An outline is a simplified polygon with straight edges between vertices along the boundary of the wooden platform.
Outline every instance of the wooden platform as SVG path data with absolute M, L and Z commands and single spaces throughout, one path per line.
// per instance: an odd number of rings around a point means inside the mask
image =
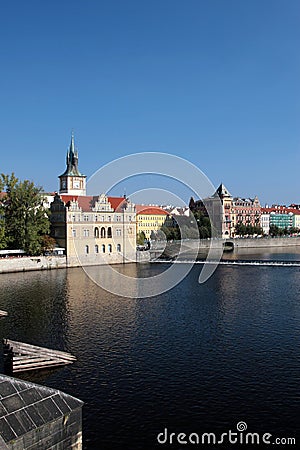
M 27 371 L 51 368 L 67 365 L 76 361 L 76 357 L 68 353 L 64 352 L 41 347 L 15 341 L 4 339 L 3 342 L 6 372 L 17 373 Z

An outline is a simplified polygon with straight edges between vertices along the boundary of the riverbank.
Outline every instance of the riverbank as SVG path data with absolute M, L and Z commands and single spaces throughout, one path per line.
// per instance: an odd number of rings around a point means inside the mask
M 41 270 L 49 270 L 53 269 L 66 268 L 66 256 L 39 256 L 37 257 L 24 257 L 2 258 L 0 260 L 0 273 L 8 273 L 23 272 Z
M 187 239 L 182 242 L 178 241 L 168 242 L 163 252 L 164 257 L 173 258 L 178 255 L 179 251 L 183 254 L 189 254 L 189 252 L 193 252 L 198 248 L 200 253 L 207 251 L 210 248 L 222 248 L 226 242 L 226 244 L 232 244 L 234 250 L 245 249 L 271 249 L 279 249 L 299 247 L 300 252 L 300 237 L 275 238 L 267 237 L 265 238 L 245 238 L 225 239 L 203 240 L 193 240 Z M 152 248 L 151 253 L 151 260 L 159 257 L 159 251 Z
M 265 248 L 274 249 L 298 247 L 300 253 L 300 237 L 292 237 L 290 238 L 243 238 L 223 240 L 200 240 L 200 244 L 198 240 L 185 240 L 182 244 L 182 252 L 187 254 L 199 246 L 200 253 L 211 248 L 219 248 L 226 242 L 232 242 L 235 249 L 261 249 Z M 67 260 L 66 256 L 40 256 L 36 257 L 24 257 L 0 258 L 0 273 L 10 273 L 43 270 L 48 270 L 75 267 L 81 267 L 83 264 L 77 260 Z M 168 242 L 164 248 L 157 244 L 152 247 L 150 251 L 136 252 L 136 259 L 128 262 L 147 263 L 160 257 L 163 253 L 164 257 L 173 258 L 177 256 L 181 245 L 181 241 Z M 85 265 L 97 265 L 94 260 Z

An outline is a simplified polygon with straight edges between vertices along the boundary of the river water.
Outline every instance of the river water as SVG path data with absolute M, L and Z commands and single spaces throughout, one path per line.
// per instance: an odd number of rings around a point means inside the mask
M 33 375 L 28 373 L 24 378 L 62 390 L 84 401 L 83 418 L 84 449 L 112 449 L 197 448 L 197 445 L 158 444 L 157 435 L 167 429 L 167 433 L 221 433 L 236 429 L 236 424 L 242 421 L 246 422 L 249 432 L 270 433 L 273 437 L 299 437 L 300 398 L 299 394 L 300 370 L 300 250 L 278 252 L 246 252 L 223 255 L 226 260 L 233 260 L 238 264 L 222 264 L 205 284 L 199 286 L 198 279 L 201 264 L 196 264 L 186 278 L 171 290 L 156 297 L 141 299 L 120 298 L 102 290 L 79 268 L 74 269 L 1 275 L 0 308 L 10 313 L 0 321 L 0 336 L 70 352 L 77 357 L 76 363 L 68 367 Z M 162 272 L 168 267 L 168 263 L 129 265 L 118 269 L 131 276 L 151 276 Z M 293 261 L 292 266 L 258 265 L 257 261 Z M 202 448 L 229 448 L 228 446 L 198 445 Z M 254 261 L 253 265 L 239 265 L 238 261 Z M 230 448 L 255 448 L 251 446 L 233 445 Z

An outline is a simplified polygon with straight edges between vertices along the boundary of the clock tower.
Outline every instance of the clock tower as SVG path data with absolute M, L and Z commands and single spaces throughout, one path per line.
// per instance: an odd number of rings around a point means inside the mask
M 59 176 L 60 182 L 59 193 L 64 194 L 80 196 L 86 196 L 86 176 L 81 174 L 78 169 L 78 152 L 75 148 L 74 141 L 74 136 L 72 132 L 70 147 L 67 153 L 66 164 L 67 166 L 65 172 Z

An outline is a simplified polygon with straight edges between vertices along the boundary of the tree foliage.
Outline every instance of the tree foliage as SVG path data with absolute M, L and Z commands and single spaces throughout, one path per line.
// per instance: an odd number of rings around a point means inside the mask
M 2 218 L 4 221 L 4 236 L 6 247 L 13 249 L 22 249 L 30 255 L 35 255 L 40 254 L 42 250 L 43 236 L 49 233 L 49 220 L 47 211 L 43 206 L 42 188 L 36 186 L 28 180 L 20 181 L 13 175 L 6 175 L 2 174 L 1 179 L 2 185 L 6 193 L 2 203 Z
M 53 252 L 54 249 L 56 245 L 56 240 L 52 237 L 48 235 L 43 235 L 41 241 L 42 251 L 45 252 Z
M 137 238 L 137 244 L 140 245 L 144 245 L 144 244 L 146 237 L 144 232 L 142 231 L 138 233 Z
M 172 224 L 169 219 L 161 228 L 165 236 L 168 241 L 172 240 L 189 239 L 205 239 L 211 237 L 211 223 L 209 217 L 205 216 L 201 211 L 194 211 L 192 215 L 188 216 L 174 216 Z
M 256 225 L 255 226 L 251 225 L 244 225 L 244 224 L 240 222 L 236 224 L 235 229 L 235 234 L 240 236 L 249 235 L 262 235 L 263 233 L 263 231 L 261 227 Z
M 275 225 L 270 225 L 269 234 L 269 235 L 274 236 L 284 236 L 288 235 L 297 234 L 300 232 L 299 228 L 293 227 L 288 227 L 290 228 L 284 227 L 286 228 L 281 228 Z
M 4 211 L 4 198 L 2 195 L 2 193 L 4 186 L 3 180 L 0 177 L 0 196 L 1 194 L 0 201 L 0 249 L 2 249 L 6 248 L 6 241 L 5 230 Z

